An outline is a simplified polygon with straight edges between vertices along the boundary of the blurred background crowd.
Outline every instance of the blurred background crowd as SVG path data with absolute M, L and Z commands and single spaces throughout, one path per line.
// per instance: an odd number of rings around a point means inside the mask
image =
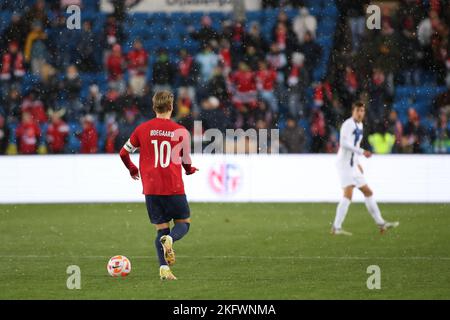
M 450 0 L 414 0 L 378 1 L 381 11 L 381 29 L 366 29 L 366 8 L 370 1 L 338 0 L 318 0 L 264 1 L 262 10 L 246 12 L 245 18 L 224 12 L 129 13 L 124 1 L 114 0 L 115 13 L 107 14 L 99 10 L 99 1 L 75 0 L 2 0 L 0 7 L 0 154 L 113 153 L 118 151 L 138 124 L 153 117 L 151 98 L 155 91 L 166 89 L 175 92 L 175 119 L 192 131 L 195 120 L 201 120 L 204 130 L 211 128 L 280 129 L 280 153 L 332 153 L 337 151 L 340 125 L 349 116 L 352 102 L 362 99 L 367 106 L 365 147 L 377 153 L 450 153 L 450 65 L 449 46 Z M 68 30 L 66 7 L 74 3 L 81 7 L 81 30 Z M 247 148 L 246 152 L 258 152 L 258 148 Z

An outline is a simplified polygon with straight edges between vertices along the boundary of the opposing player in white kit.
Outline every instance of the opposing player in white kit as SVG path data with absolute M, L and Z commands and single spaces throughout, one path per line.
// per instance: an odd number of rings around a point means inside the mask
M 353 189 L 356 187 L 364 194 L 366 207 L 380 229 L 381 233 L 388 229 L 397 227 L 399 222 L 386 222 L 381 215 L 379 208 L 373 197 L 373 193 L 367 184 L 364 176 L 362 167 L 359 162 L 359 156 L 363 155 L 367 158 L 371 157 L 372 153 L 359 147 L 363 136 L 363 121 L 365 114 L 365 105 L 360 102 L 355 102 L 352 106 L 352 116 L 344 122 L 340 130 L 340 145 L 338 153 L 337 167 L 343 191 L 343 197 L 337 207 L 336 214 L 331 233 L 337 235 L 353 235 L 342 229 L 342 224 L 345 218 L 352 199 Z

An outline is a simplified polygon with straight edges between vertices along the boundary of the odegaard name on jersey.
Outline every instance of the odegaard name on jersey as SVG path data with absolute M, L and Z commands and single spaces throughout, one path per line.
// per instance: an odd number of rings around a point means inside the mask
M 168 137 L 173 138 L 175 134 L 173 131 L 157 130 L 151 130 L 150 135 L 151 136 L 157 136 Z

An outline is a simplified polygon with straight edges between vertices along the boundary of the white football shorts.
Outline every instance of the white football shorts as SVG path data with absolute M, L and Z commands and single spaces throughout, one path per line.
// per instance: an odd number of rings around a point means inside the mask
M 359 188 L 367 184 L 367 183 L 363 174 L 359 169 L 356 163 L 353 167 L 346 163 L 347 164 L 342 164 L 338 163 L 337 166 L 338 173 L 342 189 L 343 188 L 344 188 L 352 185 L 358 188 Z

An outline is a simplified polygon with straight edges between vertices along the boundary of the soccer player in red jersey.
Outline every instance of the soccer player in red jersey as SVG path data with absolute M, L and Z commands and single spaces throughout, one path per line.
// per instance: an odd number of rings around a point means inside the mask
M 169 268 L 175 261 L 175 253 L 173 249 L 173 242 L 181 239 L 188 232 L 190 225 L 190 211 L 185 193 L 181 169 L 182 165 L 187 175 L 195 173 L 198 169 L 191 165 L 190 150 L 190 139 L 188 131 L 182 126 L 171 120 L 174 98 L 173 94 L 167 91 L 160 91 L 153 96 L 153 108 L 157 117 L 138 126 L 120 152 L 120 157 L 129 171 L 132 178 L 136 180 L 141 178 L 148 212 L 151 223 L 156 226 L 157 234 L 155 244 L 160 266 L 160 279 L 165 280 L 177 280 Z M 139 170 L 131 161 L 129 154 L 140 148 Z M 174 225 L 171 231 L 169 224 L 173 219 Z

